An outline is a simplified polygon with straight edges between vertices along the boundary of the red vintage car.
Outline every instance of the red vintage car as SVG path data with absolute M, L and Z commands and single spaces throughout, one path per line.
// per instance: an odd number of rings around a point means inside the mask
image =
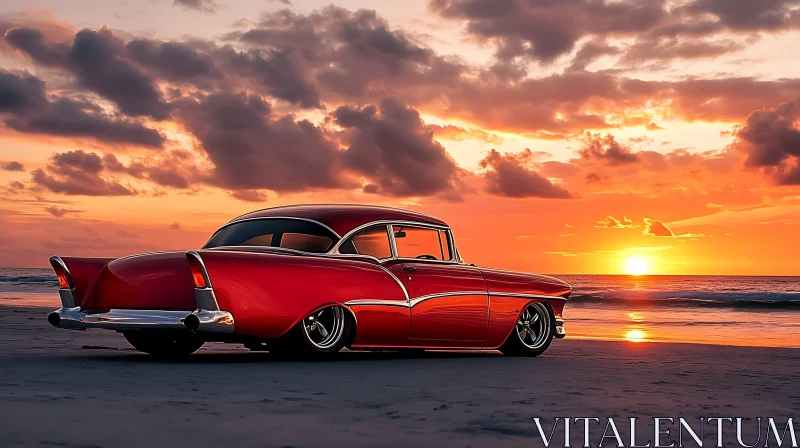
M 111 329 L 122 333 L 135 349 L 157 356 L 169 357 L 189 355 L 209 341 L 240 343 L 251 349 L 285 354 L 330 355 L 344 348 L 416 350 L 433 349 L 498 349 L 506 355 L 536 356 L 546 351 L 553 338 L 565 337 L 562 311 L 572 286 L 551 277 L 479 267 L 462 261 L 449 225 L 437 218 L 416 212 L 383 207 L 352 205 L 303 205 L 270 208 L 242 215 L 222 226 L 200 250 L 146 253 L 120 258 L 78 258 L 53 256 L 50 261 L 59 280 L 62 306 L 47 317 L 54 327 L 70 329 Z

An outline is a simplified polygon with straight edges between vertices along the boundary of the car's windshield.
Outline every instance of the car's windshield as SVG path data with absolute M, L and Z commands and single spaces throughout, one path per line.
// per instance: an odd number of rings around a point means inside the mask
M 238 222 L 224 227 L 218 231 L 203 248 L 211 248 L 225 246 L 258 246 L 279 247 L 315 253 L 323 253 L 328 251 L 338 239 L 330 230 L 319 224 L 304 220 L 279 218 L 281 219 L 258 219 Z

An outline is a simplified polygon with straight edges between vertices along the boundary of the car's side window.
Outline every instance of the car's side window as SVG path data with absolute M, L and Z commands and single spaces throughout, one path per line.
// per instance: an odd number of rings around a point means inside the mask
M 343 254 L 353 254 L 370 255 L 380 259 L 388 258 L 392 257 L 392 254 L 387 225 L 377 225 L 360 231 L 353 235 L 343 242 L 338 251 Z
M 404 258 L 412 258 L 436 260 L 450 260 L 452 257 L 450 246 L 446 231 L 419 227 L 394 225 L 393 227 L 398 256 Z

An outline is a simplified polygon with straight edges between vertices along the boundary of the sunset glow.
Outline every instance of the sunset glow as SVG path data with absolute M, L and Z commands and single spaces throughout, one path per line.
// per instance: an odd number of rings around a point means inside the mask
M 634 329 L 627 332 L 624 337 L 626 341 L 633 342 L 645 342 L 647 336 L 643 330 Z
M 215 229 L 239 214 L 256 209 L 295 203 L 368 203 L 408 208 L 441 217 L 453 227 L 459 250 L 470 264 L 544 273 L 800 275 L 789 245 L 800 231 L 800 172 L 797 151 L 790 144 L 800 132 L 800 64 L 785 64 L 800 39 L 797 4 L 753 1 L 752 7 L 728 10 L 728 2 L 597 2 L 596 9 L 574 2 L 513 3 L 496 11 L 489 0 L 381 2 L 358 0 L 332 5 L 327 1 L 202 1 L 107 2 L 99 9 L 74 1 L 48 1 L 33 9 L 22 0 L 9 0 L 0 7 L 0 127 L 0 266 L 46 266 L 50 255 L 121 256 L 139 252 L 200 247 Z M 518 23 L 546 23 L 564 33 L 530 33 Z M 625 25 L 628 17 L 650 17 L 634 28 Z
M 642 275 L 648 273 L 649 264 L 648 264 L 647 260 L 641 257 L 630 257 L 626 262 L 626 270 L 628 274 L 633 275 Z

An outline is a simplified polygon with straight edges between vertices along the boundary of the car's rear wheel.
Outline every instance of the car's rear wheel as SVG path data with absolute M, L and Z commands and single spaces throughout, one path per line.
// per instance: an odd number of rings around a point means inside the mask
M 502 353 L 508 356 L 537 356 L 545 352 L 551 343 L 554 336 L 555 326 L 555 318 L 549 307 L 542 303 L 530 303 L 520 315 L 511 334 L 500 349 Z
M 149 354 L 159 358 L 178 358 L 187 356 L 198 350 L 205 342 L 202 338 L 195 334 L 187 331 L 177 331 L 173 332 L 161 331 L 128 331 L 123 333 L 124 337 L 136 350 Z
M 337 353 L 352 341 L 355 329 L 355 322 L 351 314 L 344 308 L 340 306 L 330 306 L 317 311 L 305 317 L 299 324 L 283 337 L 270 344 L 270 352 L 285 356 L 310 356 L 320 358 L 329 357 Z

